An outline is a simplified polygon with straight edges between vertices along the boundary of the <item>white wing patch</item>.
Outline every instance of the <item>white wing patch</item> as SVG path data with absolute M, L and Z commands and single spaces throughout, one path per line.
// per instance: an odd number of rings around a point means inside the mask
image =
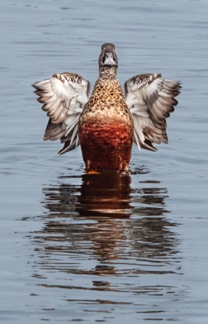
M 60 139 L 64 146 L 62 150 L 58 153 L 62 154 L 75 148 L 79 145 L 78 130 L 78 125 L 79 117 L 89 97 L 90 83 L 78 74 L 68 73 L 64 73 L 60 74 L 56 74 L 50 79 L 38 82 L 32 85 L 36 89 L 35 93 L 39 96 L 38 101 L 43 104 L 42 109 L 47 112 L 49 119 L 44 136 L 44 140 L 55 140 Z
M 181 87 L 179 82 L 165 79 L 159 74 L 144 74 L 142 75 L 138 75 L 126 81 L 124 86 L 125 90 L 126 102 L 131 112 L 134 125 L 134 141 L 137 145 L 139 149 L 144 148 L 154 151 L 156 150 L 152 143 L 160 144 L 162 142 L 167 144 L 168 140 L 166 130 L 166 119 L 174 109 L 174 106 L 178 104 L 176 99 L 174 99 L 180 92 Z

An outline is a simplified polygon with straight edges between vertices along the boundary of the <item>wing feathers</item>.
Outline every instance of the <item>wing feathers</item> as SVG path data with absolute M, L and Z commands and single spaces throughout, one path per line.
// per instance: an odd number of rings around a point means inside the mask
M 68 73 L 64 73 L 60 74 L 54 74 L 51 79 L 43 80 L 32 85 L 36 89 L 35 92 L 38 97 L 38 101 L 42 104 L 42 109 L 46 112 L 49 119 L 44 136 L 44 140 L 55 140 L 59 139 L 63 142 L 65 142 L 65 148 L 61 150 L 62 154 L 69 150 L 73 149 L 79 145 L 78 134 L 78 130 L 77 126 L 79 118 L 84 106 L 88 100 L 90 87 L 90 83 L 78 74 Z
M 181 86 L 179 82 L 171 80 L 165 79 L 159 74 L 141 74 L 143 75 L 138 75 L 126 81 L 124 86 L 126 98 L 126 102 L 131 112 L 134 124 L 134 141 L 139 148 L 142 147 L 151 150 L 156 150 L 152 144 L 153 143 L 159 144 L 162 142 L 167 144 L 168 140 L 166 129 L 166 120 L 174 110 L 174 108 L 178 103 L 175 98 L 180 92 Z
M 62 123 L 54 125 L 51 121 L 51 119 L 49 119 L 45 132 L 43 139 L 44 141 L 49 140 L 53 141 L 61 138 L 65 134 L 65 130 L 62 127 Z

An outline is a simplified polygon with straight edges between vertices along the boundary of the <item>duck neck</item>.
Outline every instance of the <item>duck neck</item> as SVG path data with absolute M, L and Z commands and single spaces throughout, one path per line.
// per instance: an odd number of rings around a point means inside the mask
M 107 79 L 113 79 L 117 78 L 117 66 L 109 66 L 111 65 L 107 66 L 107 65 L 105 66 L 101 66 L 99 70 L 99 74 L 100 78 Z

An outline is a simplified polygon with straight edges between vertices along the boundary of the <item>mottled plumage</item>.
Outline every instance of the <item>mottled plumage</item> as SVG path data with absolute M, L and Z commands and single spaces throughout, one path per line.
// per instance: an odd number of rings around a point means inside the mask
M 33 85 L 36 89 L 36 94 L 39 96 L 38 101 L 43 104 L 42 109 L 46 111 L 49 118 L 48 124 L 45 131 L 44 140 L 55 140 L 60 139 L 64 146 L 59 153 L 62 154 L 75 148 L 80 144 L 87 171 L 94 170 L 111 170 L 124 171 L 128 170 L 131 154 L 132 142 L 136 143 L 139 149 L 143 148 L 155 151 L 154 143 L 167 143 L 168 141 L 166 130 L 166 119 L 174 109 L 177 102 L 175 98 L 180 92 L 181 87 L 179 82 L 166 79 L 159 74 L 144 74 L 135 76 L 125 82 L 124 89 L 124 94 L 117 78 L 117 74 L 118 62 L 114 44 L 102 44 L 99 60 L 99 77 L 90 96 L 89 95 L 90 83 L 80 75 L 71 73 L 56 74 L 50 79 L 38 82 Z

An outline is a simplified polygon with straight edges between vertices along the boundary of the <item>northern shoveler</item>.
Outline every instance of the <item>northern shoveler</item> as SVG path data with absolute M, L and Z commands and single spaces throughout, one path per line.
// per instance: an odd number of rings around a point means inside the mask
M 99 60 L 99 77 L 95 84 L 93 92 L 90 97 L 90 82 L 78 74 L 68 73 L 55 74 L 49 79 L 33 84 L 39 97 L 38 101 L 43 104 L 42 109 L 47 112 L 49 119 L 44 136 L 44 140 L 56 140 L 60 139 L 64 145 L 58 154 L 63 154 L 75 148 L 80 144 L 87 171 L 113 170 L 122 171 L 127 171 L 129 166 L 133 141 L 140 148 L 144 148 L 155 152 L 156 150 L 152 143 L 167 143 L 168 141 L 166 130 L 166 118 L 174 111 L 174 107 L 177 103 L 176 97 L 180 92 L 181 86 L 179 82 L 163 78 L 161 74 L 143 74 L 134 76 L 125 82 L 124 87 L 124 94 L 117 78 L 118 61 L 114 44 L 107 43 L 102 45 Z

